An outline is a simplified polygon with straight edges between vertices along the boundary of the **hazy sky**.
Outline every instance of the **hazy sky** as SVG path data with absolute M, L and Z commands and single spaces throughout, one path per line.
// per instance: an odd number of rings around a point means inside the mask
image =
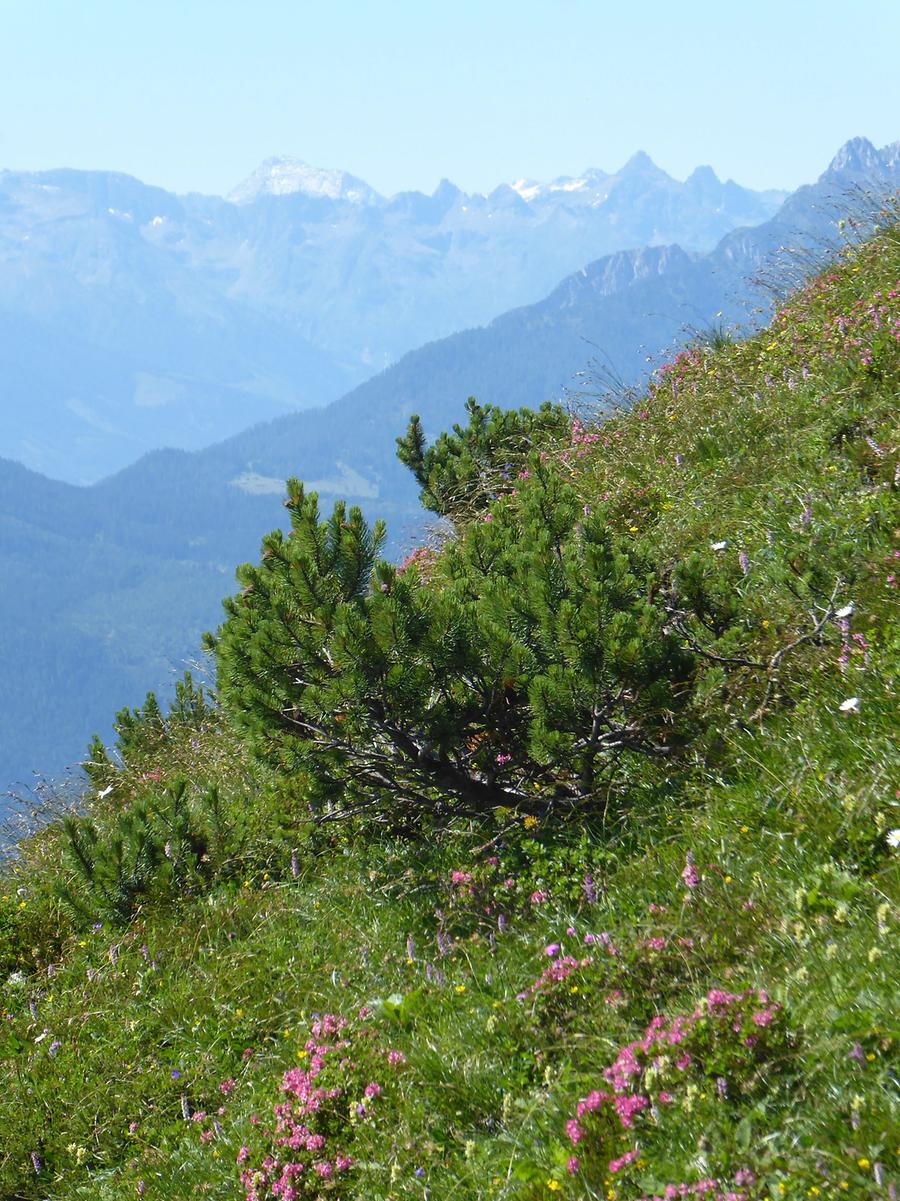
M 678 178 L 703 162 L 751 187 L 794 186 L 818 176 L 839 144 L 859 133 L 880 145 L 900 138 L 900 4 L 753 0 L 748 4 L 633 0 L 612 5 L 601 0 L 318 0 L 0 0 L 0 167 L 35 169 L 64 166 L 121 170 L 176 191 L 227 192 L 268 155 L 291 154 L 318 166 L 346 168 L 386 194 L 413 187 L 430 192 L 444 175 L 468 190 L 488 190 L 501 181 L 527 176 L 545 179 L 595 166 L 614 170 L 639 148 Z

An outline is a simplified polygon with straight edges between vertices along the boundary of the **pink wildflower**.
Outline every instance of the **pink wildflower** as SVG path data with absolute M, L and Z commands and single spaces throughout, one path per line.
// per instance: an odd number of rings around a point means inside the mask
M 621 1156 L 609 1162 L 608 1169 L 611 1174 L 615 1174 L 623 1168 L 628 1166 L 638 1158 L 639 1153 L 637 1147 L 625 1153 Z
M 686 859 L 686 863 L 681 875 L 685 885 L 690 890 L 696 888 L 700 882 L 700 877 L 693 859 L 693 855 L 689 852 Z
M 639 1094 L 627 1096 L 617 1096 L 614 1100 L 614 1106 L 622 1128 L 628 1128 L 632 1126 L 636 1114 L 648 1106 L 649 1102 L 648 1097 Z
M 571 1118 L 566 1123 L 566 1131 L 570 1141 L 573 1145 L 577 1145 L 585 1136 L 585 1132 L 579 1122 L 576 1118 Z

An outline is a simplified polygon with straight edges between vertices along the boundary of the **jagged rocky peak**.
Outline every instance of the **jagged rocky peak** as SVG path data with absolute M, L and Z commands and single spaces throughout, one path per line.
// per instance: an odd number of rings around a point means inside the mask
M 853 173 L 877 171 L 885 165 L 883 156 L 866 137 L 854 137 L 846 142 L 838 151 L 829 165 L 827 173 Z
M 685 182 L 686 186 L 702 192 L 721 189 L 721 183 L 712 167 L 708 165 L 700 165 L 694 169 Z
M 645 151 L 640 150 L 631 156 L 617 174 L 622 175 L 632 175 L 639 174 L 665 177 L 666 173 L 656 165 Z
M 452 203 L 459 199 L 463 194 L 460 188 L 447 178 L 442 178 L 433 193 L 433 199 L 443 202 Z
M 236 204 L 250 203 L 263 196 L 284 196 L 298 194 L 344 201 L 365 205 L 377 202 L 381 197 L 364 181 L 342 170 L 313 167 L 302 160 L 290 157 L 273 157 L 266 160 L 244 181 L 230 193 L 227 199 Z

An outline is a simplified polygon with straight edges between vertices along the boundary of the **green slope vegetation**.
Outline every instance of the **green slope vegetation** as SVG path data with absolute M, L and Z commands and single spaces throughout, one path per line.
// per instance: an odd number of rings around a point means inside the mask
M 35 836 L 0 881 L 0 1193 L 6 1199 L 231 1198 L 503 1199 L 890 1198 L 900 1183 L 897 1130 L 898 709 L 900 536 L 900 225 L 893 222 L 794 295 L 760 336 L 687 348 L 629 410 L 598 423 L 511 425 L 473 409 L 469 428 L 427 450 L 412 430 L 402 450 L 435 507 L 453 519 L 453 534 L 400 569 L 376 562 L 379 534 L 351 510 L 324 524 L 298 484 L 289 493 L 293 534 L 267 538 L 259 566 L 246 568 L 218 639 L 222 711 L 186 684 L 166 716 L 153 703 L 118 716 L 118 759 L 93 745 L 91 813 Z

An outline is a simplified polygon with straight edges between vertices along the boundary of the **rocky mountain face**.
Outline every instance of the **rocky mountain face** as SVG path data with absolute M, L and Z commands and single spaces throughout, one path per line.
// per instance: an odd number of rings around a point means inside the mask
M 226 199 L 196 195 L 176 196 L 123 175 L 68 170 L 0 173 L 0 348 L 3 394 L 0 404 L 0 453 L 56 478 L 86 483 L 119 469 L 158 445 L 195 449 L 277 414 L 327 403 L 415 347 L 542 297 L 564 274 L 617 249 L 676 241 L 691 250 L 706 250 L 735 226 L 764 221 L 784 197 L 778 193 L 756 194 L 701 168 L 680 184 L 638 154 L 613 176 L 598 170 L 545 185 L 523 180 L 485 196 L 465 194 L 445 180 L 430 197 L 413 191 L 386 198 L 346 172 L 318 170 L 292 159 L 269 159 Z
M 196 652 L 201 631 L 219 622 L 221 597 L 232 590 L 234 564 L 255 557 L 261 535 L 282 521 L 283 480 L 297 474 L 320 493 L 325 511 L 339 495 L 388 520 L 391 553 L 402 554 L 420 537 L 424 522 L 413 481 L 394 457 L 394 441 L 413 411 L 421 414 L 431 436 L 461 417 L 467 395 L 502 405 L 535 404 L 574 393 L 601 393 L 610 380 L 635 387 L 672 345 L 723 322 L 746 327 L 766 317 L 774 297 L 839 247 L 838 218 L 854 213 L 864 230 L 886 195 L 900 188 L 900 146 L 877 153 L 864 141 L 845 146 L 816 184 L 796 192 L 767 223 L 730 232 L 706 255 L 664 245 L 605 256 L 569 275 L 537 303 L 510 311 L 492 322 L 421 347 L 328 406 L 282 416 L 197 452 L 158 450 L 93 487 L 71 487 L 0 459 L 0 755 L 0 781 L 28 781 L 33 768 L 53 772 L 78 758 L 94 730 L 105 730 L 117 706 L 139 703 L 149 685 L 165 691 Z

